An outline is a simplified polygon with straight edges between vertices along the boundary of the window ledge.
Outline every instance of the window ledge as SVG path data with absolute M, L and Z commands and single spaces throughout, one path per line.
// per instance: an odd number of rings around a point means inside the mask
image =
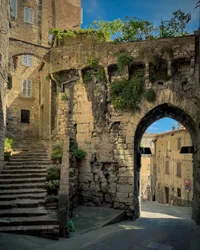
M 22 99 L 23 100 L 34 101 L 36 99 L 33 97 L 29 97 L 19 96 L 18 98 Z

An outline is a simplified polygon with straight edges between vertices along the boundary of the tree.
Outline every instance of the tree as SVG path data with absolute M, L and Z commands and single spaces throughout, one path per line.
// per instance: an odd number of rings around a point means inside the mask
M 175 37 L 179 36 L 186 35 L 189 33 L 185 31 L 187 25 L 190 21 L 191 20 L 191 16 L 190 13 L 186 14 L 181 10 L 180 9 L 174 12 L 173 13 L 173 17 L 169 20 L 164 21 L 162 20 L 160 25 L 159 26 L 159 33 L 158 37 L 162 38 L 167 37 Z

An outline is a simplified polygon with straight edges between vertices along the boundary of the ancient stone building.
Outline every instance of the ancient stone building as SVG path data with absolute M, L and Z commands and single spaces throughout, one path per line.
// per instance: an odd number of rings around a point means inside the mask
M 2 167 L 4 159 L 4 139 L 5 135 L 6 119 L 6 94 L 8 83 L 8 58 L 9 30 L 10 8 L 9 1 L 3 0 L 1 1 L 0 2 L 0 51 L 0 171 Z
M 56 0 L 51 0 L 35 1 L 30 0 L 26 1 L 20 0 L 11 0 L 11 31 L 9 47 L 9 57 L 10 71 L 12 78 L 12 85 L 8 94 L 8 116 L 7 133 L 15 138 L 34 137 L 38 137 L 39 135 L 40 108 L 42 108 L 40 102 L 41 98 L 40 87 L 41 80 L 39 70 L 42 68 L 43 56 L 48 53 L 51 42 L 51 36 L 49 33 L 50 28 L 52 27 L 64 29 L 75 29 L 80 27 L 81 19 L 81 13 L 80 0 L 70 0 L 66 1 Z M 48 74 L 44 77 L 48 79 Z
M 83 35 L 72 38 L 67 38 L 61 42 L 54 41 L 51 48 L 48 44 L 48 31 L 51 26 L 65 28 L 77 28 L 80 24 L 80 1 L 74 1 L 49 1 L 16 1 L 12 9 L 12 15 L 10 47 L 10 65 L 13 85 L 9 93 L 8 114 L 8 132 L 17 138 L 34 137 L 48 140 L 52 144 L 56 141 L 64 141 L 64 152 L 61 172 L 60 195 L 68 194 L 72 188 L 79 203 L 88 203 L 92 205 L 103 205 L 126 210 L 129 216 L 139 217 L 139 200 L 141 157 L 140 146 L 142 136 L 150 124 L 163 117 L 169 116 L 182 123 L 190 133 L 194 148 L 193 161 L 193 218 L 200 223 L 200 168 L 199 164 L 200 152 L 200 139 L 199 130 L 200 118 L 198 70 L 198 40 L 196 35 L 149 41 L 142 41 L 124 44 L 100 43 Z M 110 83 L 123 77 L 134 78 L 138 72 L 145 77 L 145 85 L 147 89 L 152 87 L 156 93 L 156 100 L 152 103 L 143 100 L 140 106 L 140 112 L 115 110 L 110 97 Z M 124 51 L 134 58 L 132 63 L 124 75 L 119 74 L 116 55 Z M 79 162 L 70 159 L 70 143 L 72 139 L 78 146 L 87 152 L 85 159 Z M 87 63 L 91 58 L 98 59 L 99 63 L 98 68 L 92 66 Z M 69 12 L 70 22 L 66 23 L 64 17 L 68 11 L 69 7 L 73 9 Z M 104 72 L 106 77 L 96 77 L 97 70 Z M 154 57 L 159 58 L 156 68 L 153 63 Z M 159 77 L 153 82 L 152 76 L 158 73 Z M 86 74 L 90 76 L 89 81 L 85 81 Z
M 84 202 L 96 205 L 106 205 L 116 208 L 126 209 L 127 213 L 136 217 L 139 216 L 139 199 L 141 156 L 140 147 L 142 136 L 150 124 L 163 117 L 171 117 L 183 124 L 190 134 L 194 148 L 193 161 L 193 217 L 198 223 L 200 219 L 200 184 L 199 149 L 200 145 L 199 130 L 200 118 L 198 70 L 198 36 L 193 35 L 181 37 L 149 41 L 145 41 L 123 44 L 113 44 L 99 43 L 81 36 L 74 39 L 67 39 L 60 45 L 55 45 L 44 59 L 44 64 L 41 70 L 41 123 L 41 137 L 69 141 L 72 137 L 77 143 L 79 148 L 84 149 L 87 153 L 85 160 L 78 163 L 75 170 L 69 171 L 69 154 L 66 143 L 62 170 L 65 178 L 61 179 L 61 189 L 66 190 L 71 183 L 65 180 L 69 173 L 70 178 L 76 179 L 78 186 L 76 193 L 80 203 Z M 112 81 L 125 77 L 133 78 L 138 71 L 144 75 L 146 87 L 156 89 L 156 100 L 151 103 L 142 100 L 140 112 L 124 111 L 115 110 L 111 102 L 109 89 Z M 120 51 L 124 51 L 134 57 L 132 64 L 127 71 L 126 75 L 121 76 L 117 69 L 117 55 Z M 106 78 L 96 79 L 96 69 L 87 65 L 90 57 L 99 59 L 99 67 L 106 73 Z M 153 67 L 149 53 L 156 55 L 160 58 L 158 67 Z M 151 76 L 156 72 L 162 72 L 153 84 Z M 92 75 L 89 82 L 85 81 L 85 74 Z M 45 78 L 48 72 L 51 80 Z
M 183 129 L 171 131 L 157 135 L 155 141 L 155 153 L 152 160 L 151 178 L 152 182 L 152 193 L 155 194 L 155 200 L 161 203 L 166 203 L 171 205 L 175 205 L 190 206 L 192 201 L 193 195 L 193 187 L 188 193 L 185 187 L 184 180 L 187 179 L 191 180 L 191 188 L 193 185 L 193 169 L 192 154 L 180 154 L 181 148 L 185 146 L 192 146 L 192 142 L 190 136 L 186 130 Z

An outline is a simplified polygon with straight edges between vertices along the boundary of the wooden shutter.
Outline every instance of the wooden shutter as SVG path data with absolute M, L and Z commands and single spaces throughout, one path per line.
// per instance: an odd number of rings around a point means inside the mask
M 27 97 L 31 97 L 32 95 L 32 81 L 30 80 L 28 80 L 27 93 Z
M 23 83 L 22 90 L 22 95 L 25 96 L 26 96 L 27 90 L 27 81 L 25 80 L 23 80 L 23 81 L 22 85 Z

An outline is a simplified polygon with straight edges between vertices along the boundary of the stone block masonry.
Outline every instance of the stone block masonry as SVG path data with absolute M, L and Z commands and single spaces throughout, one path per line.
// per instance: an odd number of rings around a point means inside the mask
M 139 213 L 139 199 L 140 155 L 138 151 L 142 136 L 148 126 L 157 119 L 167 115 L 179 121 L 190 131 L 194 146 L 197 150 L 194 156 L 194 192 L 196 199 L 194 203 L 194 217 L 197 222 L 200 212 L 197 208 L 199 200 L 199 182 L 197 176 L 199 153 L 200 142 L 198 128 L 200 123 L 198 102 L 197 65 L 194 61 L 196 48 L 195 35 L 176 38 L 137 42 L 125 44 L 110 44 L 89 42 L 81 39 L 67 41 L 64 46 L 52 48 L 45 58 L 45 69 L 49 69 L 49 73 L 53 76 L 50 83 L 55 82 L 59 90 L 67 95 L 66 106 L 69 110 L 68 117 L 69 136 L 75 139 L 79 147 L 87 152 L 86 158 L 75 167 L 79 170 L 71 170 L 71 182 L 75 184 L 78 198 L 80 203 L 86 203 L 99 206 L 103 205 L 126 210 L 129 215 L 137 217 Z M 153 69 L 150 60 L 140 56 L 140 52 L 150 47 L 159 53 L 166 66 L 166 74 L 170 76 L 166 79 L 157 80 L 153 83 L 151 78 L 145 79 L 146 89 L 152 86 L 156 93 L 156 100 L 151 103 L 143 100 L 140 106 L 140 112 L 126 111 L 122 112 L 113 108 L 110 97 L 110 82 L 125 77 L 134 77 L 134 65 L 142 65 L 142 71 L 148 78 Z M 57 112 L 50 112 L 54 116 L 44 121 L 43 127 L 50 127 L 52 120 L 56 121 L 53 135 L 63 139 L 59 132 L 63 130 L 62 104 L 60 107 L 57 94 L 53 99 L 57 106 Z M 133 64 L 123 77 L 117 71 L 117 58 L 116 53 L 124 50 L 134 58 Z M 97 69 L 88 68 L 88 61 L 90 57 L 99 58 L 99 67 L 105 72 L 106 78 L 98 79 Z M 42 84 L 41 89 L 45 103 L 51 105 L 51 100 L 46 93 L 46 84 Z M 188 114 L 188 119 L 183 119 L 184 114 Z M 170 49 L 172 57 L 167 54 Z
M 8 58 L 9 38 L 9 32 L 10 8 L 9 1 L 5 0 L 2 0 L 0 4 L 0 10 L 1 8 L 0 15 L 0 170 L 1 170 L 3 166 L 4 156 L 4 140 L 5 136 L 6 120 L 6 95 L 8 80 Z

